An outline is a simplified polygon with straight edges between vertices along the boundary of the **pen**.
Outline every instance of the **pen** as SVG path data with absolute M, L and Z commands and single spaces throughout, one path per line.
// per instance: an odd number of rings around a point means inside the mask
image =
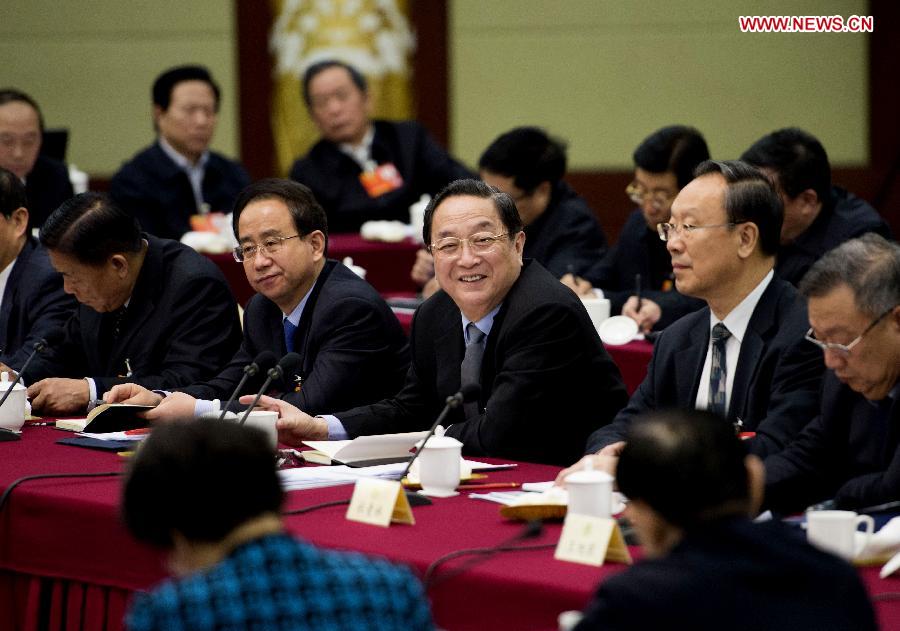
M 458 486 L 456 490 L 463 491 L 471 491 L 495 489 L 510 488 L 520 487 L 521 483 L 515 482 L 509 482 L 507 483 L 498 483 L 476 484 L 463 484 Z
M 637 304 L 636 311 L 639 313 L 642 307 L 642 295 L 641 276 L 639 273 L 635 275 L 635 294 L 637 298 Z

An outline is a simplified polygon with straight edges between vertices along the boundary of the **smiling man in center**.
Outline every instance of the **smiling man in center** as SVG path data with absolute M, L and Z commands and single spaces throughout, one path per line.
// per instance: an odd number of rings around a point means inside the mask
M 436 274 L 443 288 L 416 310 L 411 333 L 412 364 L 403 387 L 393 398 L 323 417 L 312 417 L 280 401 L 264 399 L 265 404 L 280 411 L 279 438 L 290 445 L 312 437 L 331 439 L 426 429 L 441 411 L 446 399 L 469 380 L 478 382 L 481 392 L 477 401 L 450 412 L 446 434 L 461 440 L 468 455 L 487 455 L 536 462 L 564 464 L 581 450 L 588 433 L 609 422 L 627 399 L 618 369 L 608 356 L 579 298 L 536 262 L 521 259 L 525 236 L 515 202 L 506 194 L 477 180 L 461 180 L 451 183 L 433 199 L 426 210 L 423 237 L 435 259 Z

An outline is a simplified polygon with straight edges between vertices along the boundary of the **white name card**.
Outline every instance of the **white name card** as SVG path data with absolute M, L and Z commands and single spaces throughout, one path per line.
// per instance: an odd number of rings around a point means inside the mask
M 346 519 L 377 526 L 388 527 L 391 522 L 414 524 L 414 518 L 409 504 L 400 482 L 375 478 L 361 478 L 356 482 L 350 504 L 346 514 Z
M 607 560 L 631 564 L 632 560 L 617 522 L 613 519 L 571 513 L 566 515 L 562 532 L 554 557 L 558 560 L 584 564 L 599 567 Z

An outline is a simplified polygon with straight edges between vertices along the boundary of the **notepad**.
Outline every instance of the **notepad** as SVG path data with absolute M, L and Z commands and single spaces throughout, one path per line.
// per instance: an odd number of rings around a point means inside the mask
M 333 441 L 304 441 L 313 451 L 300 452 L 306 461 L 320 464 L 343 464 L 351 466 L 370 466 L 376 464 L 388 464 L 402 462 L 409 459 L 411 449 L 426 436 L 427 431 L 363 436 L 351 440 Z

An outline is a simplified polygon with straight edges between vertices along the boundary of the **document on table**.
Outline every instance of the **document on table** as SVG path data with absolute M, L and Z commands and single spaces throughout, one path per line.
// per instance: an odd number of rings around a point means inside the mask
M 331 466 L 307 467 L 279 470 L 278 473 L 283 489 L 287 491 L 320 488 L 354 483 L 359 479 L 365 477 L 374 477 L 388 479 L 398 479 L 405 468 L 405 463 L 397 463 L 367 467 Z

